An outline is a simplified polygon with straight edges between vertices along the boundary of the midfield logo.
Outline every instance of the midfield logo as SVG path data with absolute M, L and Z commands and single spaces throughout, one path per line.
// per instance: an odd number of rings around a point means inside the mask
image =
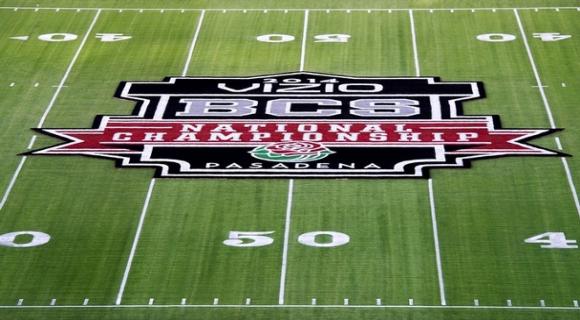
M 132 116 L 98 116 L 92 129 L 37 129 L 42 132 L 65 140 L 63 144 L 32 152 L 47 155 L 84 155 L 115 159 L 120 167 L 157 167 L 156 175 L 160 177 L 426 177 L 428 167 L 467 167 L 472 159 L 517 155 L 556 155 L 556 152 L 530 145 L 525 141 L 553 132 L 548 129 L 502 129 L 498 116 L 463 116 L 461 102 L 484 97 L 482 82 L 442 82 L 433 77 L 402 78 L 352 77 L 304 72 L 252 77 L 169 77 L 160 82 L 121 82 L 115 97 L 138 102 Z

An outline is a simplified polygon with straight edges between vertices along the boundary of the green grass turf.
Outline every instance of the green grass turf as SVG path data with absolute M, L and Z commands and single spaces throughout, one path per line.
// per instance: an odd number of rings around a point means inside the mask
M 3 209 L 2 230 L 43 230 L 56 239 L 41 250 L 7 250 L 4 254 L 3 283 L 13 283 L 0 293 L 3 304 L 12 304 L 17 296 L 33 303 L 41 303 L 49 296 L 59 296 L 63 303 L 73 303 L 84 296 L 90 296 L 97 303 L 112 303 L 119 286 L 117 281 L 122 275 L 145 194 L 150 174 L 147 170 L 118 170 L 113 168 L 112 162 L 93 159 L 55 158 L 31 157 L 19 178 L 9 201 Z M 117 12 L 104 12 L 94 29 L 95 33 L 106 32 L 112 28 L 118 32 L 127 32 L 144 41 L 130 41 L 123 43 L 103 43 L 91 37 L 58 100 L 44 126 L 90 126 L 95 114 L 130 113 L 130 105 L 111 97 L 120 79 L 159 79 L 166 73 L 180 73 L 193 32 L 197 13 L 171 14 L 153 19 L 150 13 L 126 13 L 121 18 Z M 88 27 L 84 26 L 72 31 L 83 35 Z M 47 139 L 38 139 L 37 146 L 48 143 Z M 32 14 L 22 13 L 23 17 L 35 18 Z M 120 52 L 130 53 L 121 57 Z M 27 124 L 32 128 L 36 123 Z
M 493 310 L 480 310 L 476 312 L 465 310 L 439 310 L 435 309 L 405 310 L 400 309 L 392 310 L 381 310 L 373 309 L 369 310 L 353 309 L 314 309 L 304 308 L 275 310 L 265 309 L 224 309 L 202 310 L 183 308 L 162 309 L 142 307 L 137 309 L 122 309 L 113 311 L 104 309 L 88 309 L 74 310 L 52 309 L 22 310 L 10 310 L 3 313 L 6 318 L 18 320 L 49 319 L 58 319 L 67 320 L 80 319 L 95 320 L 100 319 L 125 320 L 148 319 L 216 319 L 265 320 L 274 318 L 279 319 L 309 319 L 336 320 L 359 319 L 363 320 L 382 319 L 449 320 L 479 319 L 516 320 L 569 320 L 578 319 L 578 311 L 572 310 L 565 311 Z
M 482 305 L 504 305 L 507 298 L 516 305 L 537 306 L 541 298 L 550 306 L 571 306 L 572 300 L 580 298 L 579 250 L 549 250 L 523 243 L 524 238 L 547 231 L 563 231 L 572 239 L 580 239 L 580 226 L 560 158 L 507 158 L 477 161 L 469 170 L 434 169 L 433 177 L 447 299 L 449 305 L 471 305 L 476 297 Z M 183 297 L 191 304 L 210 304 L 216 296 L 222 304 L 239 305 L 250 297 L 253 304 L 277 305 L 288 180 L 157 179 L 123 300 L 123 304 L 146 304 L 150 297 L 158 304 L 178 304 Z M 410 297 L 419 305 L 438 305 L 440 301 L 426 180 L 296 180 L 289 246 L 286 304 L 308 304 L 315 297 L 319 304 L 340 305 L 346 297 L 354 305 L 372 305 L 378 297 L 386 304 L 405 305 Z M 60 305 L 79 305 L 86 296 L 92 304 L 109 305 L 115 301 L 151 175 L 151 169 L 114 169 L 112 161 L 77 157 L 29 157 L 5 207 L 0 213 L 0 233 L 18 230 L 37 230 L 49 233 L 53 239 L 45 246 L 29 249 L 1 248 L 0 305 L 14 305 L 20 297 L 27 305 L 46 305 L 54 297 Z M 484 80 L 488 98 L 464 104 L 466 114 L 499 114 L 505 127 L 550 127 L 512 11 L 435 13 L 414 12 L 421 73 L 449 80 Z M 155 80 L 182 73 L 199 12 L 127 12 L 103 11 L 92 33 L 115 32 L 133 35 L 129 42 L 103 43 L 90 36 L 46 121 L 45 127 L 88 127 L 98 114 L 129 114 L 133 103 L 111 98 L 120 80 Z M 0 144 L 3 157 L 0 182 L 6 186 L 20 158 L 14 155 L 25 150 L 34 128 L 96 12 L 0 10 L 1 110 L 0 129 L 7 142 Z M 358 75 L 415 76 L 408 12 L 383 12 L 310 12 L 305 70 Z M 188 75 L 249 75 L 299 70 L 304 12 L 207 12 L 188 71 Z M 355 309 L 170 309 L 0 309 L 0 318 L 21 319 L 183 319 L 263 319 L 364 319 L 387 318 L 438 319 L 578 319 L 580 312 L 563 310 Z M 576 120 L 578 39 L 549 43 L 528 37 L 558 125 L 566 130 L 558 133 L 566 152 L 574 155 L 579 147 Z M 580 30 L 577 10 L 519 12 L 527 32 L 557 32 L 575 34 Z M 307 247 L 296 242 L 299 233 L 327 229 L 350 234 L 350 244 L 330 249 Z M 229 248 L 221 243 L 230 231 L 273 231 L 274 245 L 260 248 Z M 78 41 L 57 43 L 9 41 L 8 36 L 41 34 L 47 32 L 69 32 L 79 34 Z M 348 43 L 330 44 L 312 42 L 314 34 L 343 32 L 353 36 Z M 512 33 L 519 39 L 504 43 L 485 43 L 474 39 L 478 33 Z M 255 36 L 270 33 L 295 35 L 296 41 L 274 44 L 257 42 Z M 246 5 L 264 7 L 307 6 L 303 3 L 254 1 Z M 420 2 L 417 6 L 456 6 L 458 1 Z M 209 3 L 172 1 L 166 7 L 203 6 Z M 96 5 L 92 2 L 58 1 L 39 5 Z M 576 157 L 568 158 L 574 177 L 580 175 Z M 54 138 L 38 138 L 35 147 L 53 144 Z M 129 6 L 124 2 L 102 1 L 99 6 Z M 540 144 L 554 149 L 554 137 L 545 137 Z M 151 2 L 135 1 L 130 6 L 159 6 Z M 232 6 L 231 2 L 216 2 L 210 6 Z M 375 7 L 378 3 L 368 0 L 363 7 Z M 502 5 L 523 5 L 521 1 L 509 1 Z M 392 6 L 407 6 L 406 1 L 397 1 Z M 13 5 L 16 1 L 1 1 L 0 5 Z M 561 0 L 550 5 L 571 3 Z M 336 6 L 354 5 L 345 1 Z
M 580 257 L 577 251 L 548 251 L 524 244 L 523 239 L 533 235 L 557 228 L 570 234 L 578 233 L 578 216 L 573 204 L 562 165 L 558 158 L 512 158 L 499 161 L 475 162 L 472 171 L 442 170 L 433 173 L 441 230 L 455 230 L 442 233 L 444 270 L 452 270 L 447 276 L 449 298 L 461 304 L 470 304 L 475 298 L 495 304 L 500 304 L 510 298 L 522 304 L 535 305 L 543 298 L 551 303 L 564 304 L 580 293 L 578 284 L 567 286 L 580 280 L 580 274 L 565 267 Z M 520 35 L 513 12 L 498 13 L 423 13 L 417 14 L 423 73 L 440 75 L 445 79 L 479 79 L 486 83 L 487 99 L 465 105 L 466 114 L 500 114 L 505 127 L 549 127 L 546 114 L 537 88 L 532 87 L 535 83 L 523 42 L 489 43 L 475 40 L 475 35 L 492 32 Z M 553 137 L 544 144 L 554 149 Z M 446 37 L 446 41 L 436 41 L 442 37 Z M 440 23 L 442 17 L 448 23 Z
M 304 0 L 247 0 L 242 3 L 229 0 L 165 0 L 162 6 L 157 2 L 149 0 L 133 0 L 129 1 L 121 0 L 1 0 L 0 4 L 4 6 L 29 6 L 64 7 L 85 7 L 140 8 L 227 8 L 325 8 L 437 8 L 464 7 L 468 8 L 475 7 L 523 7 L 546 6 L 577 6 L 577 0 L 553 0 L 549 2 L 542 0 L 487 0 L 483 1 L 479 0 L 392 0 L 388 1 L 378 0 L 320 0 L 316 1 Z

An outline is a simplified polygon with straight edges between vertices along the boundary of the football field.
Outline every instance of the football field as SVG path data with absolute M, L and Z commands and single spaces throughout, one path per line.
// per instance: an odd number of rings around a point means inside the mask
M 38 1 L 0 0 L 0 319 L 580 319 L 580 200 L 580 77 L 580 3 L 576 1 L 393 1 L 320 1 L 215 1 Z M 153 164 L 127 168 L 110 159 L 70 155 L 45 155 L 32 153 L 64 142 L 39 129 L 94 128 L 100 116 L 128 116 L 135 113 L 136 102 L 114 97 L 122 81 L 157 82 L 170 77 L 247 77 L 293 73 L 396 78 L 438 77 L 443 82 L 481 82 L 485 92 L 480 99 L 462 102 L 461 111 L 464 116 L 497 116 L 502 128 L 547 130 L 526 143 L 548 151 L 546 156 L 506 156 L 475 160 L 463 168 L 434 166 L 422 177 L 403 178 L 297 177 L 163 177 Z

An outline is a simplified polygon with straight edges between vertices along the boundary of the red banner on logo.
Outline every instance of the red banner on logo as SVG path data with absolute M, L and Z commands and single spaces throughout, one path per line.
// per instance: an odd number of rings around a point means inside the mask
M 226 122 L 215 120 L 201 120 L 191 121 L 165 120 L 117 119 L 105 118 L 99 129 L 63 129 L 45 130 L 55 135 L 65 138 L 72 142 L 44 150 L 44 153 L 55 153 L 102 152 L 106 153 L 129 152 L 145 145 L 164 146 L 253 146 L 269 143 L 297 141 L 315 142 L 328 146 L 346 146 L 353 145 L 370 147 L 375 146 L 450 146 L 448 153 L 459 154 L 480 154 L 505 152 L 531 154 L 546 154 L 547 151 L 521 142 L 527 138 L 540 134 L 545 130 L 524 130 L 495 129 L 491 118 L 460 120 L 416 121 L 411 120 L 375 121 L 339 120 L 335 121 L 259 120 L 230 120 Z

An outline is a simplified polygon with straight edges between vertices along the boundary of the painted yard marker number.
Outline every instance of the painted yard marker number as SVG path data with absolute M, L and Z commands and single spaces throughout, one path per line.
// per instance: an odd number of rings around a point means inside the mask
M 102 43 L 103 42 L 114 42 L 126 40 L 133 38 L 130 36 L 125 35 L 121 33 L 97 33 L 96 38 L 100 39 Z
M 343 43 L 348 42 L 351 36 L 347 34 L 321 34 L 314 36 L 315 42 L 326 42 Z M 257 36 L 257 40 L 263 42 L 277 43 L 294 41 L 295 37 L 291 35 L 281 34 L 266 34 L 264 35 Z
M 52 42 L 66 42 L 75 40 L 79 37 L 75 34 L 67 33 L 47 33 L 49 34 L 45 34 L 38 36 L 38 39 L 43 41 Z
M 511 34 L 495 33 L 489 33 L 487 34 L 481 34 L 476 37 L 478 40 L 488 42 L 505 42 L 512 41 L 516 39 L 516 36 Z
M 315 231 L 302 234 L 297 239 L 300 244 L 313 247 L 336 247 L 344 245 L 350 242 L 350 237 L 343 233 L 332 231 Z M 224 245 L 235 247 L 258 247 L 270 245 L 274 242 L 274 239 L 265 235 L 273 234 L 275 231 L 257 232 L 231 231 L 230 230 L 228 239 L 223 241 Z
M 578 248 L 577 241 L 573 240 L 566 239 L 564 232 L 544 232 L 546 233 L 539 234 L 529 238 L 525 239 L 525 243 L 537 244 L 541 244 L 541 248 L 556 249 L 567 249 Z
M 348 42 L 348 41 L 351 36 L 347 34 L 320 34 L 322 35 L 318 35 L 314 36 L 315 41 L 313 42 Z
M 6 247 L 23 248 L 40 246 L 45 244 L 49 242 L 51 237 L 47 234 L 42 232 L 36 231 L 19 231 L 7 233 L 0 235 L 0 246 Z M 29 236 L 29 242 L 24 242 L 18 241 L 18 237 L 19 238 L 23 236 Z
M 570 36 L 572 35 L 562 35 L 559 33 L 551 32 L 547 32 L 549 33 L 534 33 L 533 36 L 534 38 L 538 38 L 542 41 L 547 42 L 551 42 L 564 40 L 572 37 Z
M 515 40 L 517 38 L 514 34 L 494 33 L 489 33 L 485 34 L 476 35 L 476 39 L 486 42 L 507 42 Z M 564 40 L 573 37 L 570 35 L 563 35 L 559 33 L 553 32 L 546 32 L 542 33 L 533 33 L 533 37 L 539 39 L 544 42 L 551 42 Z
M 346 244 L 350 241 L 350 237 L 343 233 L 331 231 L 315 231 L 302 234 L 298 237 L 298 242 L 302 244 L 307 246 L 318 247 L 334 247 L 341 246 Z
M 230 231 L 229 235 L 229 239 L 222 242 L 227 246 L 240 247 L 257 247 L 266 246 L 271 244 L 275 241 L 270 237 L 264 235 L 266 235 L 274 233 L 274 231 L 260 232 L 252 232 L 234 231 Z
M 67 42 L 77 40 L 79 35 L 70 33 L 48 33 L 37 36 L 39 40 L 49 42 Z M 97 33 L 95 38 L 100 39 L 101 42 L 114 42 L 126 40 L 133 38 L 122 33 Z M 14 37 L 9 38 L 15 40 L 25 41 L 29 40 L 30 36 L 17 36 Z
M 280 34 L 268 34 L 264 35 L 257 36 L 257 40 L 263 42 L 269 42 L 274 43 L 287 42 L 295 40 L 295 37 L 290 35 Z

